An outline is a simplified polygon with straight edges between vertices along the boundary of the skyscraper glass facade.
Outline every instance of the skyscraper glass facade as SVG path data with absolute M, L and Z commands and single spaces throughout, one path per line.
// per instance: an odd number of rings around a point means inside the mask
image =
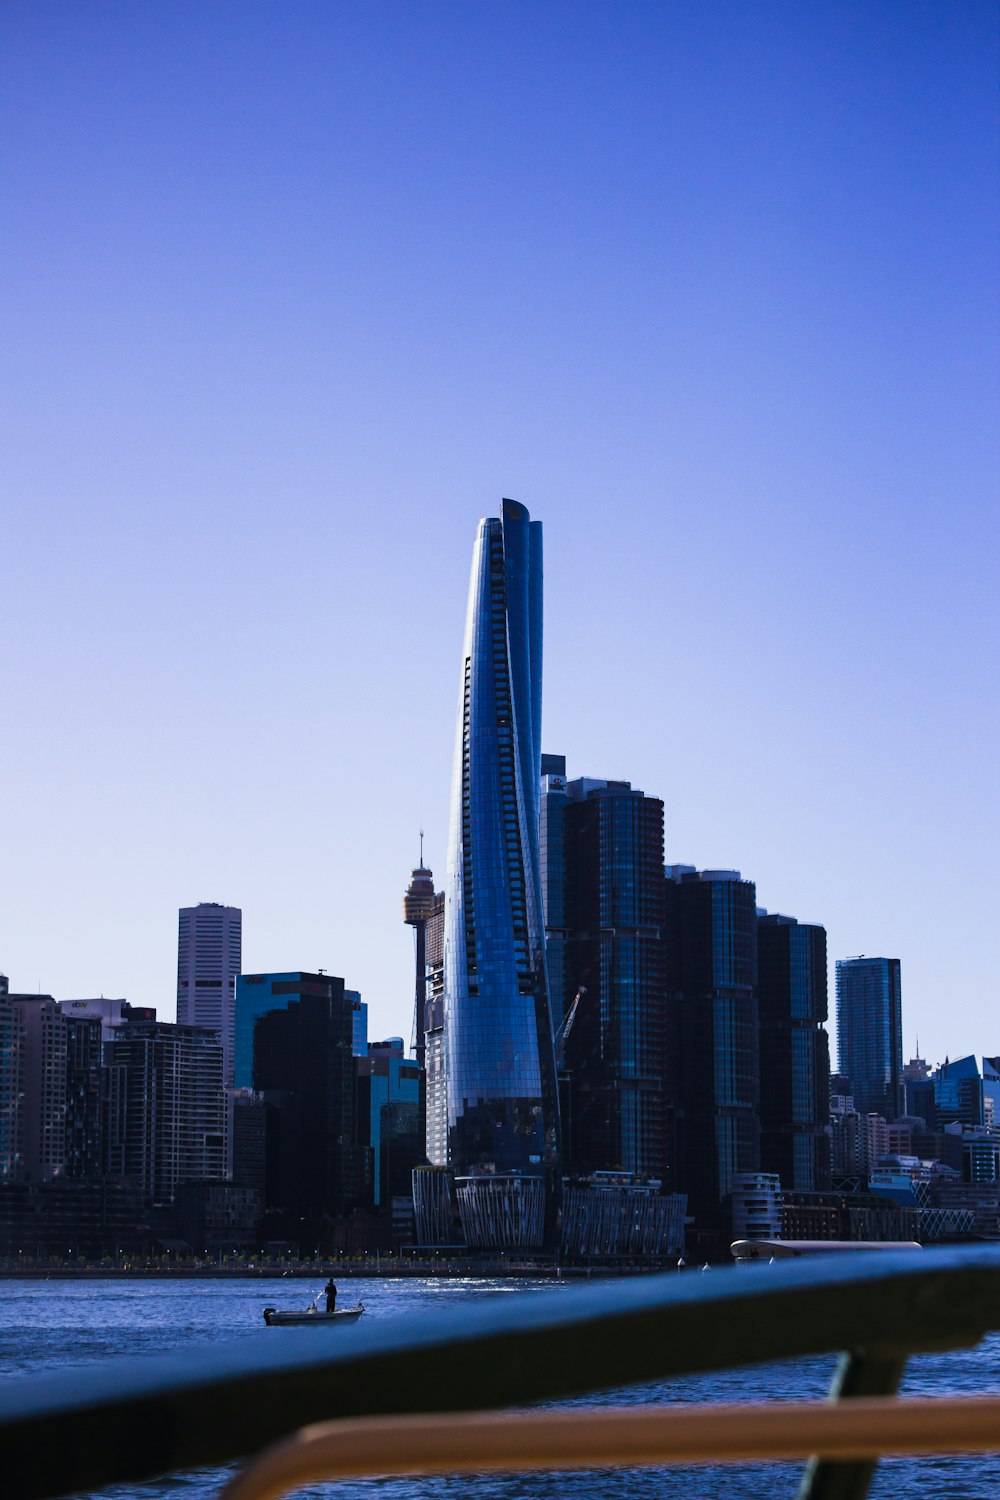
M 463 656 L 445 898 L 445 1026 L 449 1160 L 458 1175 L 482 1177 L 510 1174 L 548 1179 L 554 1195 L 558 1169 L 559 1131 L 552 1028 L 546 973 L 538 843 L 541 755 L 542 529 L 519 503 L 503 500 L 501 517 L 481 520 L 474 548 Z
M 860 956 L 837 961 L 836 974 L 839 1071 L 850 1079 L 856 1108 L 861 1114 L 878 1113 L 888 1120 L 895 1120 L 902 1112 L 902 1049 L 900 960 L 891 958 Z
M 759 1171 L 759 1035 L 757 997 L 756 893 L 754 883 L 742 879 L 738 871 L 697 871 L 685 866 L 667 866 L 665 889 L 665 941 L 670 1000 L 669 1054 L 675 1125 L 675 1187 L 686 1193 L 698 1222 L 710 1227 L 723 1199 L 732 1192 L 735 1174 Z
M 827 1017 L 827 949 L 825 928 L 782 915 L 758 914 L 758 995 L 760 1026 L 760 1078 L 761 1170 L 778 1175 L 783 1189 L 800 1192 L 824 1191 L 830 1186 L 830 1103 L 828 1038 L 823 1025 Z
M 666 995 L 662 937 L 664 804 L 623 782 L 585 778 L 569 781 L 550 773 L 542 779 L 542 863 L 548 945 L 549 982 L 555 1016 L 566 1018 L 566 1031 L 556 1057 L 560 1072 L 564 1164 L 573 1174 L 610 1170 L 663 1179 L 667 1171 L 665 1069 Z

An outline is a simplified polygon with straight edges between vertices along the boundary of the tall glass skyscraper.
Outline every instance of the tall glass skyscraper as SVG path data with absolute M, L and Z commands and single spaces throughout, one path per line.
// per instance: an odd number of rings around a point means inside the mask
M 900 959 L 861 956 L 836 961 L 837 1020 L 839 1071 L 850 1079 L 856 1108 L 861 1114 L 879 1113 L 889 1120 L 897 1119 L 903 1110 L 902 1079 L 901 969 Z
M 449 1162 L 455 1172 L 464 1227 L 469 1243 L 497 1247 L 538 1246 L 554 1234 L 559 1162 L 558 1104 L 539 870 L 539 805 L 541 760 L 542 530 L 521 504 L 504 499 L 500 517 L 481 520 L 474 547 L 462 667 L 445 897 L 444 1028 L 446 1054 Z

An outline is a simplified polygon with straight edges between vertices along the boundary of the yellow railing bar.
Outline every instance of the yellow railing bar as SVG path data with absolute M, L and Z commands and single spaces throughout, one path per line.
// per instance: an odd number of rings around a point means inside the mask
M 814 1456 L 836 1460 L 872 1459 L 881 1455 L 1000 1451 L 1000 1396 L 932 1399 L 858 1398 L 835 1402 L 587 1408 L 374 1417 L 315 1424 L 261 1454 L 225 1487 L 220 1500 L 275 1500 L 306 1484 L 347 1477 L 472 1472 L 494 1470 L 521 1471 L 666 1464 L 805 1459 Z

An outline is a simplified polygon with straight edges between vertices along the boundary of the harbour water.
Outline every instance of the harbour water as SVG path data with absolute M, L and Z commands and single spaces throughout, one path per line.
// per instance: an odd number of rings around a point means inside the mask
M 243 1335 L 248 1341 L 350 1339 L 354 1328 L 265 1330 L 260 1311 L 266 1305 L 303 1307 L 322 1284 L 294 1279 L 119 1280 L 10 1280 L 0 1283 L 0 1380 L 5 1384 L 29 1372 L 86 1367 L 100 1361 L 186 1348 L 194 1357 L 198 1346 Z M 333 1500 L 554 1500 L 740 1500 L 774 1500 L 795 1495 L 798 1469 L 791 1465 L 554 1473 L 553 1474 L 357 1481 L 300 1491 L 298 1495 Z M 828 1388 L 834 1362 L 825 1358 L 741 1369 L 589 1397 L 587 1402 L 684 1402 L 810 1399 L 823 1396 Z M 551 1280 L 367 1279 L 341 1282 L 341 1306 L 363 1300 L 366 1322 L 392 1319 L 480 1298 L 561 1295 Z M 1000 1490 L 1000 1455 L 884 1461 L 871 1488 L 874 1500 L 984 1500 Z M 912 1359 L 904 1385 L 905 1394 L 979 1394 L 1000 1390 L 1000 1336 L 993 1336 L 975 1349 Z M 215 1500 L 227 1472 L 219 1469 L 188 1472 L 154 1484 L 101 1491 L 106 1500 Z

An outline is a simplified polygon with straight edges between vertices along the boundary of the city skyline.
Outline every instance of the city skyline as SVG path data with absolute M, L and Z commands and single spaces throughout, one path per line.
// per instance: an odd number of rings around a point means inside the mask
M 413 948 L 397 909 L 423 826 L 429 866 L 444 871 L 455 663 L 470 529 L 507 492 L 546 517 L 546 741 L 583 775 L 628 780 L 664 802 L 668 862 L 743 870 L 763 906 L 827 928 L 829 958 L 890 953 L 903 962 L 905 1054 L 993 1053 L 997 971 L 995 705 L 996 373 L 995 13 L 984 4 L 896 9 L 700 6 L 415 12 L 230 9 L 135 15 L 128 28 L 45 2 L 4 7 L 0 37 L 15 66 L 0 111 L 1 167 L 12 229 L 5 246 L 5 633 L 0 966 L 19 992 L 124 996 L 171 1019 L 178 909 L 207 899 L 243 908 L 246 971 L 331 970 L 369 1002 L 371 1035 L 409 1033 Z M 932 881 L 938 921 L 924 917 Z

